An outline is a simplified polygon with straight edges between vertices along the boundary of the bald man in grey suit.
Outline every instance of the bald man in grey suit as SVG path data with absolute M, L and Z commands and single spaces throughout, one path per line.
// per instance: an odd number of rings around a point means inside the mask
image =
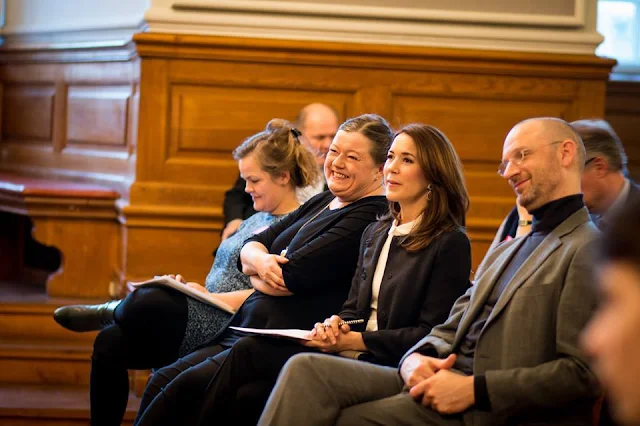
M 591 222 L 580 193 L 580 178 L 585 156 L 581 140 L 566 122 L 552 118 L 537 118 L 518 123 L 508 134 L 503 149 L 500 173 L 514 188 L 520 204 L 535 216 L 533 229 L 527 236 L 506 242 L 490 253 L 472 288 L 456 302 L 447 321 L 415 345 L 402 359 L 399 370 L 322 355 L 300 355 L 293 358 L 282 372 L 261 419 L 260 425 L 479 425 L 592 425 L 592 406 L 602 391 L 578 344 L 579 333 L 595 309 L 591 248 L 598 231 Z

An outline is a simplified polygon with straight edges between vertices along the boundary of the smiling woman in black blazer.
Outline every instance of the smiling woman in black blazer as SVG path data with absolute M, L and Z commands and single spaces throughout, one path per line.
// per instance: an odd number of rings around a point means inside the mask
M 280 370 L 288 359 L 296 353 L 314 351 L 354 355 L 360 359 L 394 367 L 409 348 L 446 319 L 454 301 L 468 289 L 471 264 L 470 243 L 464 231 L 468 197 L 463 178 L 461 163 L 453 147 L 444 134 L 432 126 L 416 124 L 404 127 L 396 134 L 384 167 L 386 193 L 390 207 L 389 213 L 366 229 L 361 240 L 359 259 L 349 295 L 340 313 L 317 324 L 312 332 L 313 340 L 304 343 L 264 337 L 244 337 L 237 342 L 209 384 L 198 424 L 211 424 L 214 418 L 233 418 L 236 424 L 255 424 Z M 341 321 L 363 319 L 364 323 L 358 326 L 338 325 Z

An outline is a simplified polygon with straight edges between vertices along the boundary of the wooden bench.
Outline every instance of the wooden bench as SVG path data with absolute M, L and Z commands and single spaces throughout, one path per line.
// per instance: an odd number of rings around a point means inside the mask
M 0 241 L 0 255 L 3 260 L 0 270 L 0 280 L 20 281 L 25 271 L 25 236 L 32 235 L 35 240 L 47 246 L 54 247 L 60 252 L 60 267 L 46 279 L 46 292 L 49 297 L 104 298 L 109 297 L 109 284 L 114 278 L 115 266 L 119 264 L 120 244 L 120 227 L 117 220 L 116 201 L 120 196 L 116 191 L 102 186 L 45 179 L 0 172 Z

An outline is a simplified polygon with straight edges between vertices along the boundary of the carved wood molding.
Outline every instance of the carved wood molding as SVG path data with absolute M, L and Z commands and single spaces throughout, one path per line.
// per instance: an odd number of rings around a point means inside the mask
M 374 69 L 454 71 L 476 74 L 491 74 L 529 76 L 541 76 L 595 79 L 607 79 L 615 60 L 600 58 L 594 55 L 575 55 L 443 48 L 381 45 L 377 44 L 328 42 L 208 36 L 180 34 L 138 33 L 134 37 L 140 57 L 148 58 L 215 60 L 303 65 L 308 64 Z

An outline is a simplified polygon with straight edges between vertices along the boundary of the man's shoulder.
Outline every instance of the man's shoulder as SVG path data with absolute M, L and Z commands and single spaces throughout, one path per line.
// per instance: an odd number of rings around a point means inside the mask
M 575 255 L 586 256 L 587 259 L 592 259 L 594 255 L 594 249 L 600 232 L 596 226 L 591 220 L 585 208 L 584 212 L 578 211 L 562 224 L 569 225 L 569 230 L 558 235 L 561 245 L 560 255 L 568 260 L 573 259 Z M 573 222 L 570 221 L 573 217 Z
M 640 198 L 640 185 L 639 185 L 633 181 L 634 180 L 629 179 L 629 184 L 630 184 L 628 196 L 626 202 L 627 204 L 632 203 L 636 200 Z
M 596 239 L 600 233 L 596 225 L 591 221 L 589 216 L 587 215 L 588 220 L 581 223 L 577 225 L 574 229 L 563 236 L 564 239 L 571 241 L 580 242 L 585 243 Z

